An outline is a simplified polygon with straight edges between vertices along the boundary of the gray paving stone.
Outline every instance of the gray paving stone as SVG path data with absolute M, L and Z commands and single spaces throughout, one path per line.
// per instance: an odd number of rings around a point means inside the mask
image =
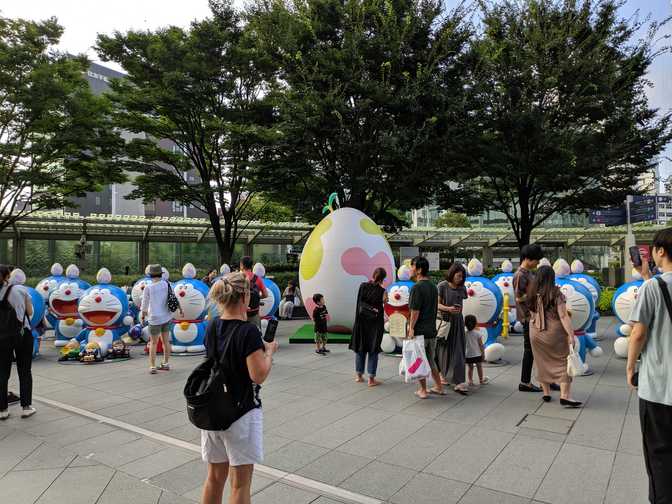
M 436 421 L 432 421 L 378 457 L 380 461 L 421 471 L 453 443 L 468 431 L 470 427 L 464 424 Z
M 131 477 L 121 472 L 116 472 L 96 504 L 156 504 L 161 494 L 161 489 L 152 486 L 137 479 Z
M 141 479 L 150 478 L 183 465 L 188 462 L 196 459 L 200 460 L 200 455 L 196 453 L 176 448 L 170 447 L 119 467 L 119 469 L 126 473 Z
M 200 430 L 195 427 L 191 424 L 187 424 L 177 427 L 173 428 L 164 432 L 165 435 L 186 441 L 193 442 L 194 440 L 198 440 L 198 444 L 200 444 Z
M 19 464 L 22 460 L 33 452 L 43 442 L 39 439 L 19 431 L 18 431 L 0 441 L 0 475 L 12 469 L 15 465 Z
M 518 427 L 536 430 L 540 430 L 565 435 L 569 432 L 574 422 L 566 419 L 549 417 L 535 414 L 529 414 Z
M 438 420 L 444 420 L 472 425 L 483 419 L 501 403 L 505 399 L 501 396 L 488 393 L 482 393 L 470 397 L 444 412 L 437 417 Z
M 81 429 L 70 429 L 49 437 L 49 441 L 58 445 L 70 448 L 74 445 L 82 442 L 86 440 L 99 437 L 117 430 L 117 428 L 107 424 L 99 423 L 94 422 Z
M 333 449 L 380 423 L 391 416 L 391 413 L 379 410 L 368 408 L 363 408 L 329 425 L 319 429 L 309 436 L 304 439 L 305 442 L 327 448 Z
M 326 426 L 335 422 L 347 416 L 351 413 L 359 409 L 359 407 L 353 405 L 340 403 L 338 404 L 332 404 L 325 407 L 312 411 L 301 417 L 300 421 L 289 421 L 269 431 L 270 434 L 292 439 L 295 440 L 302 440 L 312 434 L 313 430 L 305 428 L 312 425 L 320 427 Z
M 81 455 L 86 456 L 92 453 L 97 454 L 109 449 L 114 449 L 123 444 L 139 439 L 142 436 L 128 431 L 118 429 L 86 439 L 68 446 L 69 449 Z
M 289 444 L 294 441 L 294 440 L 280 436 L 279 435 L 266 432 L 264 436 L 263 442 L 264 454 L 267 455 Z
M 170 415 L 174 413 L 173 410 L 159 406 L 153 406 L 148 408 L 132 410 L 132 412 L 116 417 L 121 421 L 135 425 L 144 425 L 150 421 Z
M 117 468 L 129 463 L 133 461 L 163 450 L 166 446 L 160 443 L 145 438 L 141 438 L 130 442 L 103 450 L 95 452 L 94 458 L 104 464 Z
M 251 495 L 254 495 L 276 482 L 275 480 L 254 474 L 251 487 Z M 181 496 L 196 502 L 201 502 L 202 490 L 202 486 L 199 486 Z M 223 493 L 224 497 L 223 502 L 228 502 L 228 497 L 230 494 L 230 477 L 226 482 Z
M 62 504 L 66 502 L 69 504 L 90 504 L 96 501 L 112 478 L 114 470 L 105 466 L 100 465 L 98 466 L 71 468 L 65 469 L 52 485 L 44 492 L 37 502 L 39 504 Z
M 647 501 L 648 491 L 648 478 L 645 471 L 645 466 L 643 456 L 617 452 L 605 499 L 605 503 L 614 504 L 631 504 L 640 502 L 643 503 Z
M 40 446 L 27 457 L 23 459 L 21 463 L 15 467 L 14 471 L 19 470 L 54 469 L 67 467 L 76 457 L 76 454 L 60 446 L 49 443 L 45 443 Z
M 428 419 L 415 416 L 399 414 L 395 414 L 374 427 L 338 447 L 339 451 L 361 456 L 373 458 L 380 455 L 399 443 L 399 441 L 411 436 L 428 422 Z
M 319 494 L 314 493 L 286 485 L 282 483 L 275 483 L 254 496 L 254 504 L 309 504 L 316 500 L 319 496 Z
M 618 445 L 627 405 L 628 391 L 624 389 L 607 386 L 598 386 L 583 409 L 568 437 L 569 442 L 591 447 L 615 451 Z
M 325 448 L 306 443 L 295 441 L 265 456 L 263 464 L 289 472 L 294 472 L 306 466 L 329 451 Z
M 568 443 L 563 446 L 542 483 L 534 498 L 552 504 L 591 504 L 602 501 L 606 492 L 614 456 L 613 452 Z
M 561 443 L 531 438 L 515 437 L 504 449 L 476 482 L 480 486 L 490 489 L 532 498 L 541 483 L 561 446 Z
M 370 458 L 362 457 L 336 451 L 331 451 L 297 471 L 297 474 L 318 481 L 333 485 L 337 485 L 371 462 Z
M 91 456 L 87 457 L 82 457 L 78 455 L 69 465 L 68 467 L 86 467 L 100 465 L 100 463 Z
M 431 463 L 424 471 L 436 475 L 469 483 L 473 483 L 497 456 L 500 452 L 513 438 L 513 434 L 509 433 L 478 428 L 472 428 Z
M 468 489 L 469 485 L 465 483 L 434 476 L 427 474 L 419 473 L 391 498 L 390 502 L 397 504 L 406 504 L 410 502 L 421 502 L 424 504 L 456 504 Z
M 186 412 L 182 411 L 183 412 L 175 412 L 161 418 L 156 419 L 145 424 L 142 427 L 154 432 L 163 433 L 169 430 L 190 425 Z
M 86 429 L 86 426 L 97 422 L 82 416 L 73 416 L 55 420 L 52 422 L 43 423 L 33 426 L 28 426 L 25 431 L 38 436 L 48 437 L 54 436 L 63 431 L 78 430 L 82 430 Z
M 186 493 L 202 485 L 205 479 L 207 472 L 207 467 L 205 463 L 200 460 L 194 460 L 173 469 L 152 477 L 148 480 L 151 484 L 181 495 Z
M 416 475 L 415 471 L 400 467 L 375 461 L 361 469 L 352 476 L 343 482 L 340 486 L 352 491 L 373 497 L 386 500 L 392 497 Z
M 639 416 L 630 415 L 626 415 L 618 447 L 618 451 L 624 452 L 633 455 L 643 455 L 643 444 Z
M 182 496 L 167 491 L 163 491 L 159 499 L 158 504 L 193 504 L 194 500 L 188 499 Z
M 446 396 L 437 396 L 431 395 L 427 400 L 420 400 L 415 402 L 403 410 L 402 413 L 429 419 L 435 419 L 447 411 L 455 407 L 463 401 L 464 397 L 454 393 L 450 393 Z M 410 394 L 416 397 L 413 393 L 414 389 L 410 389 L 399 393 Z
M 8 472 L 4 477 L 0 478 L 0 492 L 3 504 L 20 504 L 33 503 L 52 483 L 57 478 L 62 469 L 39 469 L 41 470 L 21 471 Z
M 472 486 L 458 503 L 460 504 L 529 504 L 529 499 L 513 495 L 482 488 L 477 486 Z
M 321 496 L 316 500 L 311 503 L 312 504 L 343 504 L 343 502 L 341 501 L 334 500 L 330 498 L 323 496 Z

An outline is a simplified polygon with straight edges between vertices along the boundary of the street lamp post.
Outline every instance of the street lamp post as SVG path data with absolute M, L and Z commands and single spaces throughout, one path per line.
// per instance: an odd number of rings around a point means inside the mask
M 627 229 L 623 251 L 623 256 L 624 276 L 625 282 L 630 282 L 632 279 L 632 268 L 630 264 L 629 248 L 636 245 L 636 240 L 632 228 L 631 220 L 630 205 L 633 201 L 633 196 L 629 195 L 626 198 L 626 221 Z

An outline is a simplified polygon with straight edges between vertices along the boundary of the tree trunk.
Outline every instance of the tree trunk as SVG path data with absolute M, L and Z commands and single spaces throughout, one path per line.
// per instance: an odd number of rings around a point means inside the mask
M 219 217 L 215 204 L 208 206 L 208 215 L 215 240 L 217 245 L 219 261 L 219 264 L 228 263 L 230 259 L 231 253 L 230 247 L 224 238 L 222 233 L 220 215 Z

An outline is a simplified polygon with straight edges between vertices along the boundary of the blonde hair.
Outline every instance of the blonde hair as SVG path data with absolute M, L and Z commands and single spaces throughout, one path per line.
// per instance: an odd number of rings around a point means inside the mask
M 250 284 L 246 275 L 241 272 L 236 272 L 225 275 L 212 285 L 209 295 L 209 298 L 215 303 L 220 311 L 225 308 L 234 306 L 244 300 L 245 296 L 249 294 L 250 290 Z

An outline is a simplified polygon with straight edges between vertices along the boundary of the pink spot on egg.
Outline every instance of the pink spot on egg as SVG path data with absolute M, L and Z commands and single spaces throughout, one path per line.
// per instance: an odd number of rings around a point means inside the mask
M 383 284 L 384 287 L 388 287 L 393 281 L 393 276 L 394 266 L 389 256 L 383 252 L 378 252 L 371 258 L 366 251 L 359 247 L 354 247 L 345 251 L 341 257 L 341 264 L 344 270 L 349 274 L 355 276 L 365 276 L 368 280 L 372 278 L 373 273 L 376 268 L 381 267 L 386 270 L 387 276 Z

